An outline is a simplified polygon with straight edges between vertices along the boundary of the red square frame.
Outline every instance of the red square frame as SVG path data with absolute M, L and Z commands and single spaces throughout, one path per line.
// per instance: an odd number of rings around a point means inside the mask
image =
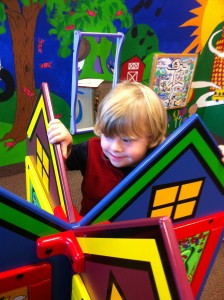
M 194 239 L 198 235 L 203 237 L 204 232 L 209 232 L 208 237 L 205 244 L 201 250 L 201 254 L 195 271 L 191 282 L 191 286 L 195 299 L 199 298 L 202 292 L 207 279 L 214 262 L 219 249 L 223 240 L 224 218 L 224 212 L 219 212 L 221 213 L 214 214 L 204 217 L 185 222 L 180 224 L 174 225 L 174 228 L 179 245 L 184 241 L 190 241 Z

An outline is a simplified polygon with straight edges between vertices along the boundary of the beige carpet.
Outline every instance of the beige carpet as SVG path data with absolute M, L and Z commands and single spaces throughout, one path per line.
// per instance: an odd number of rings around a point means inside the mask
M 200 300 L 224 300 L 224 243 L 218 253 L 216 260 L 210 273 Z M 0 186 L 7 189 L 12 192 L 23 198 L 26 198 L 24 163 L 5 167 L 0 167 Z M 70 187 L 74 203 L 78 210 L 80 207 L 79 203 L 81 198 L 80 187 L 81 180 L 82 178 L 79 172 L 73 171 L 68 171 L 67 174 Z
M 19 163 L 21 164 L 10 165 L 6 167 L 0 167 L 0 186 L 9 190 L 10 191 L 23 198 L 26 199 L 26 187 L 25 170 L 25 166 L 23 163 Z M 73 200 L 79 212 L 80 208 L 81 194 L 80 188 L 82 177 L 79 171 L 68 171 L 67 174 L 69 184 Z

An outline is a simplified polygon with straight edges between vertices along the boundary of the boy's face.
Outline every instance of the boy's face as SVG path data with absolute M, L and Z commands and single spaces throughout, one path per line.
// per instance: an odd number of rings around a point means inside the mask
M 113 166 L 120 168 L 130 166 L 134 166 L 144 159 L 148 149 L 149 142 L 149 138 L 147 137 L 131 139 L 124 137 L 124 138 L 117 136 L 112 137 L 107 137 L 102 134 L 101 137 L 101 146 L 104 153 L 108 158 Z

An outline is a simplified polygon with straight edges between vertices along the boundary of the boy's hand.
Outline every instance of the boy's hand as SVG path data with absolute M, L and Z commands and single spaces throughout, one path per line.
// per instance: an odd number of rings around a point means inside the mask
M 222 153 L 222 158 L 221 160 L 224 164 L 224 145 L 219 145 L 219 147 Z
M 47 130 L 48 139 L 50 144 L 59 143 L 60 143 L 61 147 L 62 155 L 65 160 L 66 160 L 69 155 L 70 155 L 72 146 L 72 141 L 73 143 L 72 137 L 70 133 L 61 121 L 57 119 L 54 119 L 49 122 L 48 132 Z

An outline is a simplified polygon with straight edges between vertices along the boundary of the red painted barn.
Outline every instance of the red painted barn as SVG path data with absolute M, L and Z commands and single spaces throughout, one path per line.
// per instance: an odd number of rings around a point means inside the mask
M 142 80 L 145 64 L 142 62 L 138 56 L 134 56 L 129 60 L 122 64 L 121 70 L 121 74 L 120 78 L 121 80 L 136 81 L 141 82 Z

